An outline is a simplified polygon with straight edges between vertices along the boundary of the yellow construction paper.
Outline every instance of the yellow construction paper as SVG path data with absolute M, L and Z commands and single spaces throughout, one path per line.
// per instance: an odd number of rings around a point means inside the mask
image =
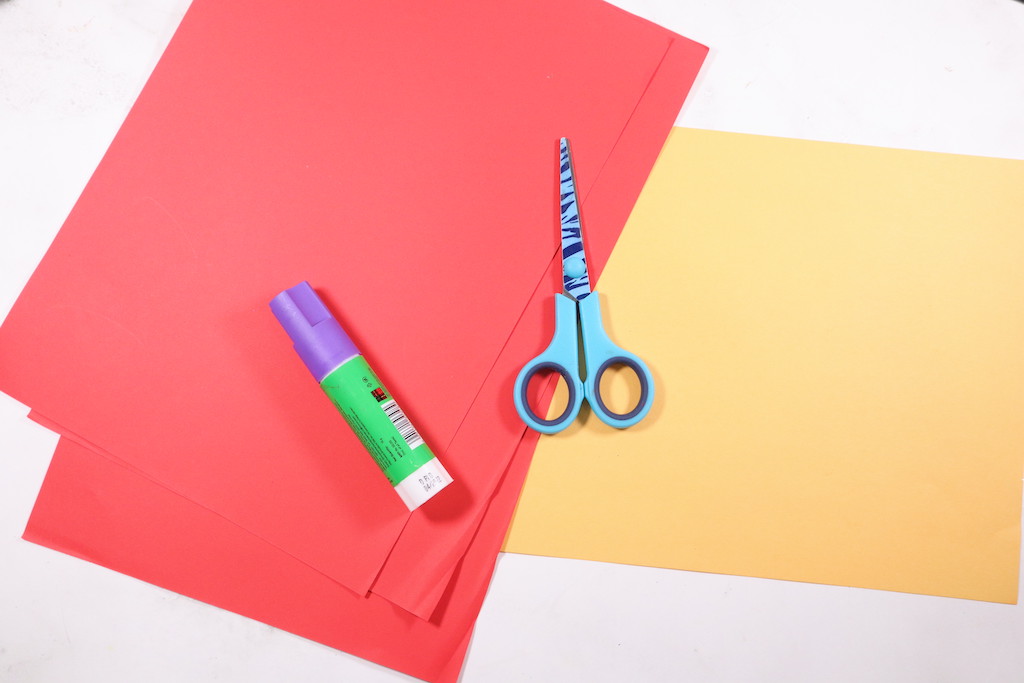
M 1012 603 L 1017 600 L 1024 425 L 1024 161 L 949 155 L 676 128 L 665 148 L 599 283 L 605 325 L 615 342 L 646 359 L 656 378 L 656 402 L 648 419 L 625 431 L 611 429 L 588 413 L 563 433 L 541 438 L 506 544 L 506 551 L 939 595 Z M 637 393 L 630 383 L 616 377 L 611 392 Z M 629 397 L 609 396 L 622 409 Z

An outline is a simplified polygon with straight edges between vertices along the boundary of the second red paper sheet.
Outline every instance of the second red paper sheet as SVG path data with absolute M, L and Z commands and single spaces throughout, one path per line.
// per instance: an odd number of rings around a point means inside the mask
M 359 593 L 369 589 L 408 518 L 400 502 L 303 369 L 265 306 L 275 293 L 305 278 L 315 284 L 443 459 L 554 252 L 553 141 L 568 132 L 574 137 L 584 195 L 605 178 L 625 180 L 629 189 L 612 193 L 607 252 L 625 217 L 704 54 L 703 48 L 604 4 L 584 1 L 468 3 L 423 7 L 417 3 L 341 4 L 298 10 L 281 4 L 196 1 L 51 249 L 0 331 L 0 388 L 138 472 L 232 521 Z M 458 480 L 472 469 L 483 488 L 463 491 L 460 503 L 481 509 L 519 437 L 498 444 L 478 433 L 465 450 L 444 460 Z M 650 120 L 635 119 L 671 47 L 687 46 L 686 73 Z M 494 467 L 481 469 L 473 460 L 494 457 Z

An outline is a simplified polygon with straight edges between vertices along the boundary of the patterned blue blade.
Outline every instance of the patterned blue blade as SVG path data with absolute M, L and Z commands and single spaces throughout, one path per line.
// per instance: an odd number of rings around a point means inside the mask
M 574 178 L 574 174 L 568 138 L 560 138 L 560 183 L 561 235 L 563 286 L 566 295 L 581 301 L 591 293 L 582 233 L 582 227 Z

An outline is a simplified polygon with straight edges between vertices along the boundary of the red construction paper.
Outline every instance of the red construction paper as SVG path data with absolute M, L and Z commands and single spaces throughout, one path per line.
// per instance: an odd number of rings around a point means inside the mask
M 584 194 L 607 173 L 647 174 L 614 154 L 669 47 L 679 38 L 607 5 L 584 0 L 470 3 L 344 2 L 298 7 L 282 3 L 196 0 L 64 227 L 0 330 L 0 386 L 9 394 L 146 476 L 235 522 L 361 594 L 368 589 L 408 518 L 403 506 L 299 362 L 266 306 L 271 296 L 305 278 L 314 283 L 457 480 L 439 498 L 486 500 L 488 491 L 470 489 L 469 459 L 492 458 L 488 438 L 459 453 L 446 451 L 558 245 L 552 179 L 555 140 L 571 135 Z M 661 145 L 668 128 L 636 131 Z
M 451 496 L 430 510 L 432 514 L 414 517 L 401 535 L 371 591 L 424 618 L 429 618 L 443 594 L 457 562 L 461 558 L 483 515 L 487 498 L 525 428 L 508 402 L 513 378 L 523 358 L 532 357 L 546 343 L 553 331 L 553 317 L 550 313 L 552 294 L 560 285 L 560 262 L 556 255 L 527 309 L 529 314 L 520 319 L 515 332 L 496 363 L 448 453 L 466 452 L 463 476 L 467 489 L 477 492 L 477 498 Z M 594 240 L 590 259 L 596 281 L 630 208 L 619 197 L 640 191 L 643 169 L 651 167 L 660 147 L 645 131 L 655 128 L 669 128 L 706 51 L 703 47 L 684 40 L 674 42 L 631 120 L 626 139 L 616 149 L 616 155 L 630 159 L 634 167 L 618 164 L 624 171 L 619 178 L 605 172 L 584 205 L 599 218 L 595 226 L 588 225 L 588 236 L 593 228 Z M 42 424 L 96 450 L 102 450 L 33 411 L 31 417 Z M 491 458 L 472 457 L 479 443 L 490 443 Z
M 430 681 L 457 681 L 474 620 L 478 613 L 527 468 L 529 451 L 514 460 L 500 486 L 432 621 L 424 621 L 375 596 L 360 597 L 301 562 L 236 525 L 119 464 L 67 439 L 61 438 L 25 532 L 25 539 L 112 569 Z

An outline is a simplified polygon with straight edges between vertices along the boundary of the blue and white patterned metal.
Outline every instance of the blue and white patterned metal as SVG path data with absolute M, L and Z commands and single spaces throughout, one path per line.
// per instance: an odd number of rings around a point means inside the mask
M 577 194 L 575 184 L 574 173 L 568 139 L 563 137 L 560 141 L 560 208 L 563 287 L 565 294 L 578 301 L 583 299 L 591 293 L 591 289 L 587 267 L 582 232 L 582 225 Z

